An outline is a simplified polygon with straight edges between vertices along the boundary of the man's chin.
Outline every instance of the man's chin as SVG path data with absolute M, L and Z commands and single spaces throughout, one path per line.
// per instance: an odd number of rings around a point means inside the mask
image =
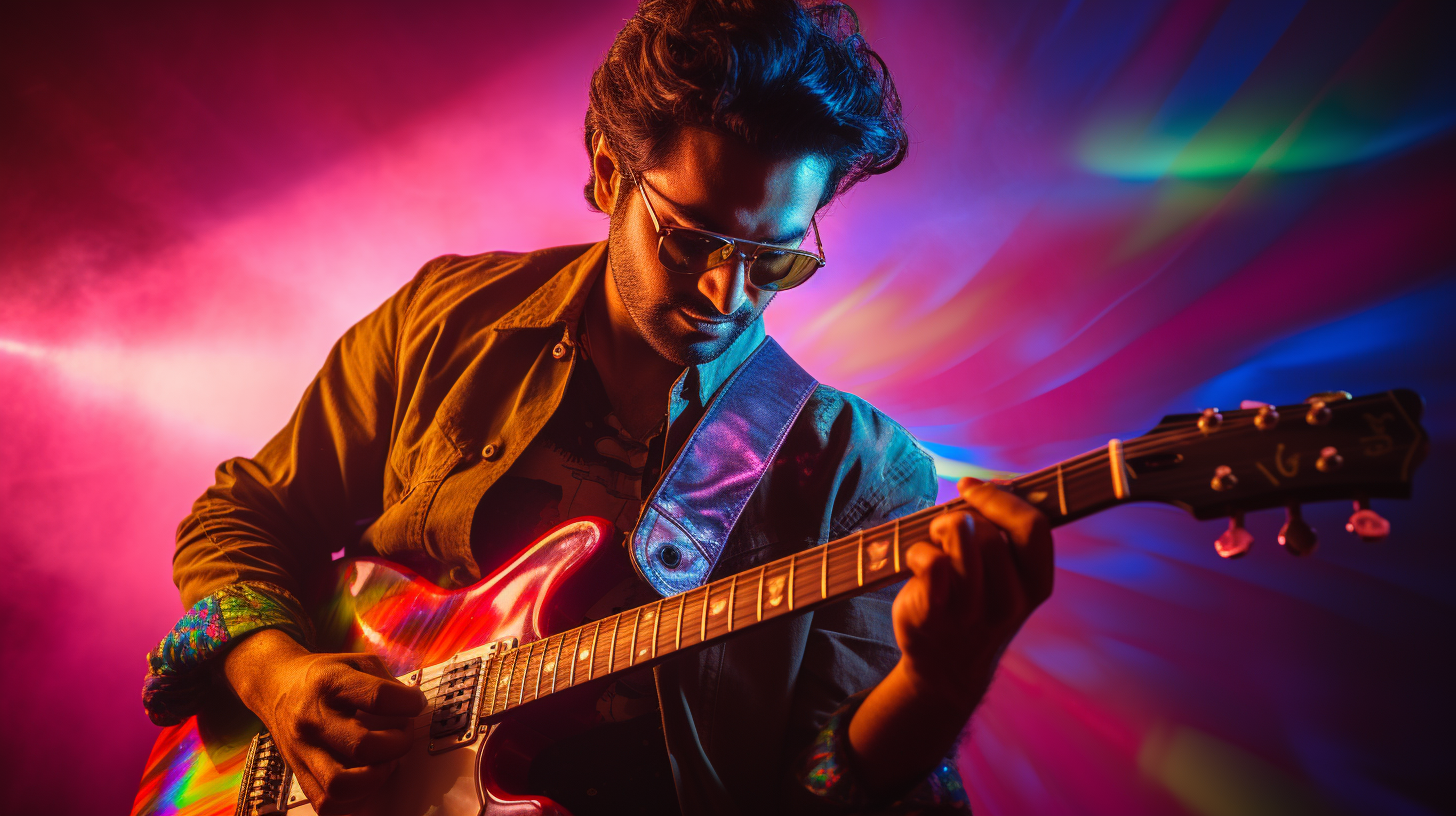
M 746 327 L 733 322 L 699 327 L 690 323 L 673 332 L 664 332 L 654 339 L 653 345 L 662 356 L 684 366 L 707 363 L 721 356 L 740 336 Z

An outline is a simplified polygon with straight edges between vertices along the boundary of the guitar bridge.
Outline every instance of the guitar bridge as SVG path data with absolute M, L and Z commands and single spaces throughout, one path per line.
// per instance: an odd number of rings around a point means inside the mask
M 259 816 L 263 814 L 282 813 L 286 807 L 285 797 L 291 787 L 292 775 L 269 732 L 262 732 L 253 738 L 245 760 L 237 805 L 233 816 Z

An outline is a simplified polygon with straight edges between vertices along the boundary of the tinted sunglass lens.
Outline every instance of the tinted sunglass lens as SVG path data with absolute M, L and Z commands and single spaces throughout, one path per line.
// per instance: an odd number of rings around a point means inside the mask
M 779 252 L 763 252 L 758 254 L 749 272 L 749 279 L 758 288 L 770 291 L 779 291 L 797 286 L 807 280 L 820 266 L 816 258 L 799 253 Z
M 671 271 L 687 274 L 698 274 L 722 262 L 733 252 L 733 245 L 713 237 L 689 232 L 675 230 L 662 237 L 659 248 L 659 260 Z

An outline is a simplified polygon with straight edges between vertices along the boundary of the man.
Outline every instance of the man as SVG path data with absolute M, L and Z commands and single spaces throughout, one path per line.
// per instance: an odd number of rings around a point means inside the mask
M 308 796 L 324 814 L 354 810 L 382 784 L 409 743 L 408 720 L 425 705 L 421 693 L 394 681 L 374 657 L 312 653 L 301 593 L 334 552 L 383 555 L 451 588 L 470 584 L 558 521 L 584 514 L 605 516 L 630 530 L 644 499 L 729 375 L 763 340 L 761 316 L 778 291 L 801 283 L 824 262 L 814 215 L 850 184 L 898 165 L 907 145 L 889 72 L 860 36 L 853 12 L 841 4 L 644 0 L 593 77 L 585 137 L 592 164 L 587 200 L 610 217 L 609 240 L 592 246 L 438 259 L 339 341 L 287 427 L 253 459 L 231 459 L 179 529 L 175 577 L 192 612 L 152 655 L 145 701 L 155 721 L 174 721 L 189 712 L 212 672 L 268 726 Z M 734 640 L 667 661 L 650 678 L 622 678 L 598 704 L 605 724 L 532 766 L 532 782 L 576 812 L 711 812 L 961 808 L 967 800 L 947 754 L 985 690 L 1005 644 L 1051 589 L 1051 540 L 1045 518 L 1007 493 L 966 479 L 959 487 L 973 513 L 944 515 L 906 557 L 914 576 L 903 585 L 765 625 Z M 929 506 L 936 491 L 931 461 L 905 431 L 859 399 L 819 385 L 739 520 L 714 575 L 728 574 Z M 630 607 L 646 585 L 630 579 L 597 607 Z

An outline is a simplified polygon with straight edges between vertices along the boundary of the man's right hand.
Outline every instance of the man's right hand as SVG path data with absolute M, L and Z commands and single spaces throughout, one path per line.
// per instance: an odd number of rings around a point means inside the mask
M 395 681 L 379 658 L 362 654 L 312 654 L 282 631 L 270 629 L 251 634 L 229 652 L 223 665 L 226 678 L 243 703 L 262 720 L 316 811 L 323 816 L 353 812 L 380 788 L 413 743 L 414 719 L 427 705 L 422 691 Z

